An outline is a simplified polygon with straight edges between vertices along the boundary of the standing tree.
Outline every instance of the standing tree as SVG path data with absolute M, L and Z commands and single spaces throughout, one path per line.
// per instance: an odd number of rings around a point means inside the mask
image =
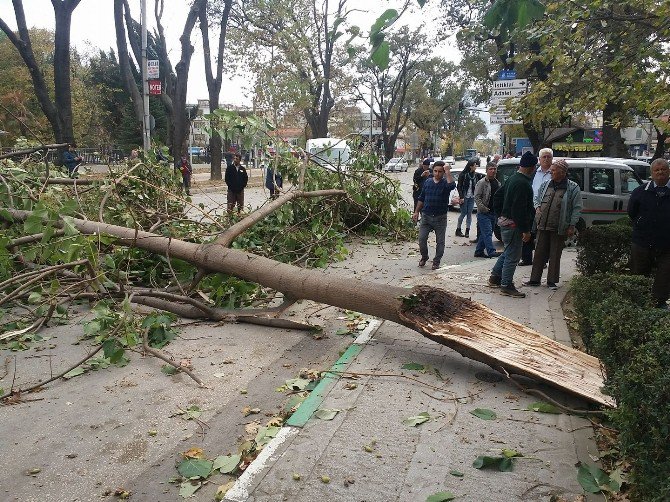
M 35 93 L 41 108 L 51 125 L 56 143 L 69 143 L 74 141 L 71 87 L 70 42 L 71 17 L 74 10 L 79 4 L 81 0 L 52 0 L 55 17 L 55 31 L 53 64 L 54 88 L 54 99 L 52 100 L 41 68 L 35 57 L 27 24 L 22 0 L 13 0 L 14 12 L 19 33 L 14 33 L 9 27 L 4 19 L 0 18 L 0 28 L 6 35 L 19 52 L 30 73 Z

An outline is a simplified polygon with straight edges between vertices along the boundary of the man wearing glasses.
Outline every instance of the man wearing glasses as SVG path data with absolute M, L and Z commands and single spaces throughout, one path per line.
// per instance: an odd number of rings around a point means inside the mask
M 436 241 L 436 250 L 432 265 L 433 270 L 438 269 L 444 252 L 447 223 L 447 215 L 449 208 L 450 196 L 451 192 L 456 186 L 450 171 L 450 167 L 442 161 L 436 161 L 433 166 L 433 177 L 425 180 L 414 212 L 412 216 L 412 221 L 417 222 L 421 212 L 421 221 L 419 229 L 419 245 L 421 256 L 418 267 L 424 267 L 429 258 L 427 240 L 431 231 L 435 231 Z

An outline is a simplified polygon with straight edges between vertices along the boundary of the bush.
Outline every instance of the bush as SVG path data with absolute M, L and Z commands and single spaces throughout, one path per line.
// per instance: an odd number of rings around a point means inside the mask
M 612 420 L 618 429 L 620 450 L 630 461 L 632 468 L 630 480 L 634 487 L 634 500 L 659 501 L 670 500 L 670 443 L 667 439 L 670 431 L 670 313 L 653 307 L 651 295 L 651 278 L 611 274 L 598 274 L 590 277 L 576 277 L 571 284 L 574 306 L 582 335 L 589 350 L 601 360 L 606 370 L 606 392 L 616 399 L 617 408 L 611 411 Z
M 577 269 L 584 275 L 590 275 L 609 272 L 621 273 L 627 270 L 630 259 L 630 250 L 632 231 L 629 218 L 623 218 L 614 224 L 593 226 L 580 233 L 577 244 Z

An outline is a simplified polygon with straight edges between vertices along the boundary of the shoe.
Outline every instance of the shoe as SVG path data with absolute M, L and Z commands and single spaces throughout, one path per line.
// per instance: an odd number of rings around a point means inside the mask
M 521 260 L 523 261 L 518 262 L 518 266 L 530 266 L 532 265 L 532 261 L 531 263 Z
M 464 237 L 464 236 L 460 228 L 458 228 L 455 233 L 455 236 L 458 237 Z
M 541 285 L 542 284 L 538 281 L 534 281 L 530 280 L 528 281 L 523 283 L 524 286 L 536 287 Z
M 477 237 L 473 239 L 470 239 L 469 241 L 470 243 L 474 243 L 478 242 L 479 238 Z
M 432 266 L 432 270 L 435 270 L 439 268 L 440 264 L 439 262 L 433 262 Z
M 464 237 L 469 238 L 470 234 L 470 230 L 468 227 L 465 232 Z
M 421 258 L 418 264 L 419 267 L 424 267 L 428 260 L 428 258 Z
M 501 286 L 500 289 L 501 294 L 512 297 L 517 298 L 525 298 L 526 294 L 518 291 L 514 285 L 515 284 L 512 284 L 508 286 Z
M 547 282 L 547 286 L 552 289 L 557 289 L 558 287 L 559 286 L 555 283 L 551 282 Z
M 496 258 L 502 255 L 502 252 L 498 251 L 497 251 L 493 253 L 488 255 L 489 258 Z
M 488 280 L 488 286 L 491 287 L 495 288 L 500 287 L 501 281 L 501 277 L 491 275 Z
M 479 258 L 484 258 L 488 257 L 483 253 L 485 252 L 475 252 L 474 255 L 474 257 Z

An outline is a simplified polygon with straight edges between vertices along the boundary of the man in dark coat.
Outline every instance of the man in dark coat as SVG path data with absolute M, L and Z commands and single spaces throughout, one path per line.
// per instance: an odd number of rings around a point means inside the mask
M 233 162 L 227 166 L 225 174 L 225 181 L 228 187 L 227 194 L 227 209 L 229 214 L 233 212 L 235 205 L 237 206 L 238 215 L 244 205 L 244 190 L 248 182 L 248 174 L 246 168 L 241 165 L 241 157 L 238 153 L 233 156 Z
M 431 162 L 427 157 L 415 171 L 413 177 L 413 192 L 412 192 L 414 203 L 414 209 L 416 209 L 418 198 L 421 192 L 424 181 L 431 176 L 429 167 Z

